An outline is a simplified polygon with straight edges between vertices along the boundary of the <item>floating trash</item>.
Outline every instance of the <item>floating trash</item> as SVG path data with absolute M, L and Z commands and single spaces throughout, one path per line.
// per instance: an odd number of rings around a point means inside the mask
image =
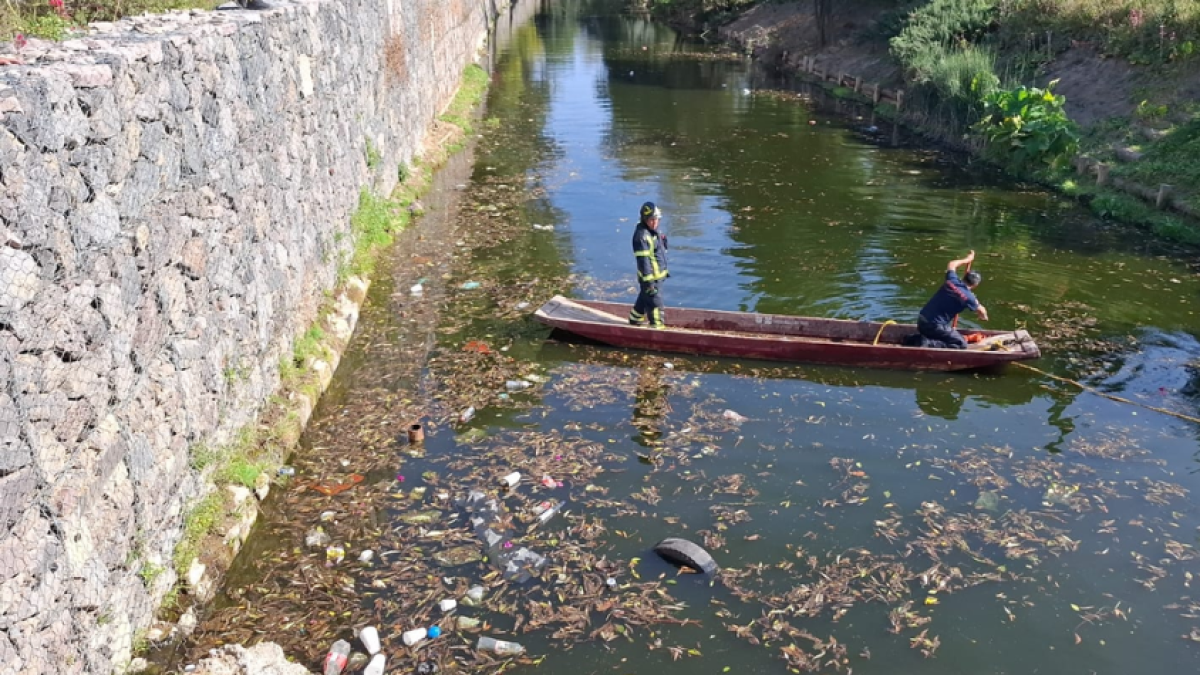
M 998 494 L 992 491 L 985 491 L 980 494 L 974 505 L 975 509 L 995 512 L 1000 510 L 1000 498 Z
M 329 567 L 335 566 L 343 561 L 345 557 L 345 549 L 340 546 L 329 546 L 326 550 L 326 566 Z
M 482 557 L 480 552 L 476 546 L 471 545 L 459 546 L 437 552 L 433 554 L 434 561 L 439 565 L 447 568 L 460 566 L 480 561 Z
M 328 546 L 331 540 L 330 536 L 319 526 L 309 529 L 305 536 L 305 546 L 308 548 L 322 548 Z

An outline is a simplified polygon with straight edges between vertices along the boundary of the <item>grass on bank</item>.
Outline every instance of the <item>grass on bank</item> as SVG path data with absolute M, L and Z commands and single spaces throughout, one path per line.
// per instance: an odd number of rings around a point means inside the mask
M 1097 187 L 1091 180 L 1082 182 L 1076 177 L 1061 172 L 1052 177 L 1046 176 L 1046 181 L 1055 184 L 1061 192 L 1081 200 L 1100 218 L 1137 225 L 1164 239 L 1190 245 L 1200 245 L 1200 229 L 1181 217 L 1157 209 L 1138 198 L 1125 193 L 1102 187 Z
M 440 118 L 444 122 L 450 123 L 461 129 L 462 135 L 447 151 L 448 155 L 456 152 L 463 147 L 467 138 L 474 134 L 474 113 L 488 88 L 489 82 L 488 73 L 480 66 L 473 64 L 468 66 L 464 71 L 459 89 L 452 101 Z
M 1053 41 L 1065 46 L 1071 42 L 1086 43 L 1105 55 L 1121 57 L 1134 63 L 1147 64 L 1162 63 L 1187 59 L 1200 55 L 1200 3 L 1193 0 L 1014 0 L 1006 4 L 1002 19 L 1005 31 L 1016 40 L 1045 40 L 1047 31 Z
M 1126 177 L 1151 187 L 1161 184 L 1168 184 L 1187 194 L 1186 198 L 1191 206 L 1200 209 L 1200 178 L 1200 114 L 1189 122 L 1169 130 L 1162 139 L 1144 144 L 1142 158 L 1135 162 L 1118 165 L 1113 172 L 1117 175 Z

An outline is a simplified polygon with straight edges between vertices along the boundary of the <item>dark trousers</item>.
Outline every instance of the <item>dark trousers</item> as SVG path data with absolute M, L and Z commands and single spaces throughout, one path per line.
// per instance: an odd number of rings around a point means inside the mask
M 939 346 L 944 348 L 961 349 L 966 349 L 967 343 L 964 337 L 947 323 L 931 322 L 920 316 L 917 323 L 918 331 L 923 337 L 942 344 L 933 346 Z
M 660 292 L 658 282 L 641 282 L 639 294 L 631 311 L 629 317 L 630 322 L 638 324 L 648 321 L 651 327 L 663 327 L 665 323 L 663 310 L 664 306 Z

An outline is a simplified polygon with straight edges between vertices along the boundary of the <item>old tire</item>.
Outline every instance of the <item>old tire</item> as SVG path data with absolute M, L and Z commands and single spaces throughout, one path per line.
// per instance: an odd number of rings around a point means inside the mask
M 719 569 L 718 565 L 707 551 L 693 542 L 679 538 L 667 538 L 654 545 L 654 551 L 661 557 L 674 564 L 691 568 L 708 575 L 715 575 Z

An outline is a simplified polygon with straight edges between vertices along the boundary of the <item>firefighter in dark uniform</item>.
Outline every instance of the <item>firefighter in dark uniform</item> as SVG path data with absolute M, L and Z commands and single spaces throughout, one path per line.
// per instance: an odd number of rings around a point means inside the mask
M 629 322 L 633 325 L 644 325 L 648 323 L 650 327 L 660 328 L 664 327 L 663 304 L 660 292 L 660 283 L 669 276 L 666 259 L 667 241 L 665 235 L 659 234 L 657 230 L 661 212 L 653 202 L 647 202 L 642 205 L 640 212 L 640 220 L 633 235 L 632 244 L 637 266 L 638 281 L 640 290 L 636 301 L 629 315 Z

